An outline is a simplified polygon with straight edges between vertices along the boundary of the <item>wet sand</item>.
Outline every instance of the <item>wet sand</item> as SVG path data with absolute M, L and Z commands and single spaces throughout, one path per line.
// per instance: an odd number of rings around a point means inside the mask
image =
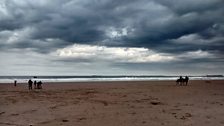
M 26 126 L 30 125 L 37 126 L 57 126 L 61 125 L 66 126 L 224 126 L 224 81 L 190 81 L 189 86 L 176 86 L 174 81 L 133 81 L 131 82 L 104 82 L 60 83 L 43 83 L 43 90 L 28 90 L 27 84 L 17 84 L 17 88 L 10 84 L 0 84 L 0 126 Z

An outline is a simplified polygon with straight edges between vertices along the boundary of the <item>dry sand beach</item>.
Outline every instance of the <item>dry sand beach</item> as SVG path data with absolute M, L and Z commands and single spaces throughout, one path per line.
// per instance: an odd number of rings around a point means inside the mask
M 11 84 L 0 84 L 0 126 L 26 126 L 30 125 L 37 126 L 57 126 L 61 125 L 66 126 L 164 126 L 224 126 L 224 85 L 223 81 L 190 81 L 189 86 L 176 86 L 174 81 L 132 81 L 130 82 L 94 82 L 72 83 L 44 83 L 42 90 L 35 90 L 29 91 L 26 84 L 20 84 L 16 87 Z

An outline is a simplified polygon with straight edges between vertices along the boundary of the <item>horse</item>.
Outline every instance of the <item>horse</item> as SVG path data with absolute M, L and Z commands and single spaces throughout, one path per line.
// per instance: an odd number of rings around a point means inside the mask
M 188 80 L 188 77 L 184 77 L 186 78 L 177 79 L 176 81 L 176 85 L 183 85 L 187 86 L 189 78 Z

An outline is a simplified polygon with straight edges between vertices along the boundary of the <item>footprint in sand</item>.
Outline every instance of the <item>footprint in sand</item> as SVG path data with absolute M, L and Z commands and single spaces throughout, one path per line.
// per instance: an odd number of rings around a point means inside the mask
M 107 101 L 101 100 L 95 100 L 94 102 L 102 103 L 104 106 L 108 106 L 109 103 Z
M 62 122 L 69 122 L 69 120 L 65 119 L 63 119 Z
M 154 101 L 149 102 L 153 105 L 161 105 L 163 104 L 159 101 L 154 100 Z
M 0 112 L 0 115 L 4 114 L 6 112 Z
M 18 116 L 20 114 L 16 113 L 12 113 L 14 114 L 11 114 L 11 116 Z
M 192 114 L 188 113 L 185 113 L 185 117 L 192 117 Z
M 33 110 L 24 111 L 22 114 L 32 113 L 38 111 L 35 109 L 31 109 Z
M 135 112 L 131 112 L 128 114 L 134 115 L 137 113 Z
M 219 123 L 224 124 L 224 120 Z
M 220 102 L 210 102 L 210 104 L 216 105 L 217 104 L 221 106 L 222 106 L 224 105 Z
M 78 118 L 77 122 L 78 120 L 78 122 L 88 119 L 84 117 L 79 117 L 81 118 Z
M 189 113 L 185 113 L 185 115 L 180 118 L 180 119 L 184 120 L 189 118 L 193 116 Z
M 145 122 L 147 121 L 142 121 L 143 124 L 147 123 Z

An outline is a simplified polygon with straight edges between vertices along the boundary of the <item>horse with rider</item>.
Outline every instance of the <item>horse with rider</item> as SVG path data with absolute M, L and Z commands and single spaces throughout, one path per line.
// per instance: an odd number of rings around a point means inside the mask
M 183 85 L 187 86 L 188 85 L 189 77 L 187 76 L 186 75 L 184 79 L 181 75 L 179 78 L 179 79 L 176 80 L 176 85 Z

